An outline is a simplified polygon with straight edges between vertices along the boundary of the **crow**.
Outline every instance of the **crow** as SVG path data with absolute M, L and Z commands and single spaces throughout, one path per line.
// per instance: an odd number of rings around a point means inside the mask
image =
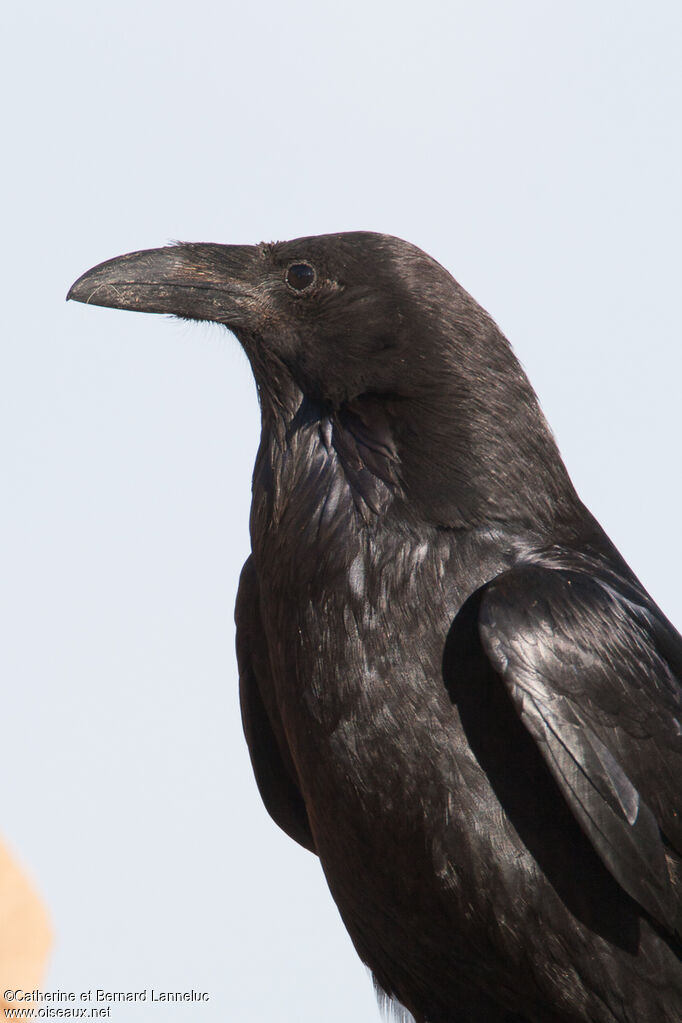
M 236 610 L 241 713 L 255 777 L 267 811 L 291 838 L 318 855 L 343 922 L 382 996 L 410 1011 L 417 1023 L 656 1023 L 682 1020 L 682 824 L 678 789 L 682 770 L 682 641 L 576 494 L 528 380 L 496 324 L 441 265 L 413 245 L 383 234 L 352 232 L 257 245 L 182 244 L 124 255 L 91 269 L 72 286 L 68 297 L 79 302 L 218 322 L 235 334 L 252 364 L 263 428 L 253 476 L 250 555 L 241 573 Z

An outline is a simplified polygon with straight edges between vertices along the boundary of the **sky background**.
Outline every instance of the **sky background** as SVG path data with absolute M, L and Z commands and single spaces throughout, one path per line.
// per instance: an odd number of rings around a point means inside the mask
M 680 7 L 674 2 L 501 2 L 187 3 L 46 4 L 10 5 L 3 15 L 3 318 L 0 381 L 2 623 L 2 835 L 48 904 L 56 936 L 46 987 L 74 990 L 205 989 L 208 1005 L 112 1010 L 115 1023 L 378 1021 L 372 986 L 341 925 L 316 859 L 279 832 L 261 807 L 240 729 L 232 612 L 240 567 L 248 553 L 250 473 L 260 430 L 256 397 L 247 363 L 235 340 L 221 328 L 64 303 L 71 281 L 104 258 L 172 241 L 258 242 L 340 230 L 371 229 L 403 236 L 435 255 L 500 323 L 533 381 L 578 491 L 667 614 L 680 626 L 681 407 L 680 283 L 682 279 Z

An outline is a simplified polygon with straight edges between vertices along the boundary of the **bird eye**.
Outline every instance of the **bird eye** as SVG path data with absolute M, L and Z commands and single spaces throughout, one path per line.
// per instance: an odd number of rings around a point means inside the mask
M 305 263 L 294 263 L 288 267 L 286 274 L 286 282 L 289 287 L 298 292 L 308 289 L 314 282 L 316 278 L 316 273 L 313 267 Z

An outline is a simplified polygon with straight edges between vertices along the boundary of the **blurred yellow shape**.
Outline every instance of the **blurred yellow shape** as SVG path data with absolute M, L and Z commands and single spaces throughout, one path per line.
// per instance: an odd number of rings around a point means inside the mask
M 0 1012 L 9 1006 L 2 996 L 7 989 L 31 991 L 40 987 L 48 954 L 52 943 L 51 930 L 45 908 L 5 848 L 0 843 Z

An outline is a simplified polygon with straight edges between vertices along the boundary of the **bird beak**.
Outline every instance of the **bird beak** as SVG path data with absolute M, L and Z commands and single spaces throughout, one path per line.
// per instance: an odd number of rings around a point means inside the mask
M 186 318 L 221 322 L 232 328 L 245 325 L 249 311 L 253 312 L 258 296 L 254 281 L 258 277 L 254 272 L 259 250 L 254 246 L 203 244 L 182 244 L 130 253 L 102 263 L 83 274 L 70 288 L 66 298 L 87 304 L 145 312 L 169 313 Z

